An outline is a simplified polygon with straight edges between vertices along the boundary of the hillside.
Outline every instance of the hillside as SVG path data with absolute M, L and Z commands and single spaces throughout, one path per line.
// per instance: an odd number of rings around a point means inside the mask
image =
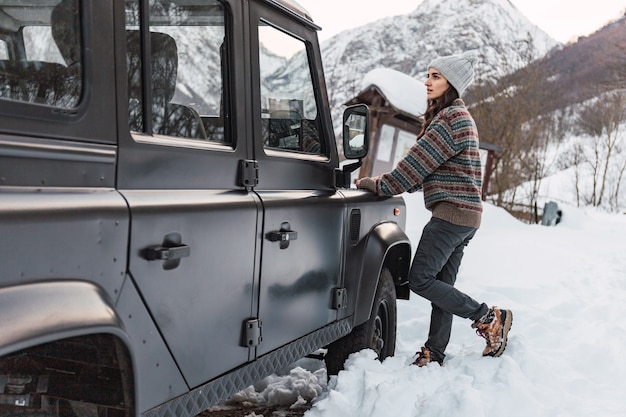
M 547 56 L 545 66 L 548 75 L 546 88 L 559 92 L 560 100 L 555 103 L 556 107 L 563 108 L 574 103 L 580 103 L 607 91 L 625 87 L 626 78 L 624 74 L 626 59 L 626 15 L 620 19 L 608 25 L 587 37 L 582 37 L 576 42 L 554 51 Z
M 551 50 L 546 56 L 519 70 L 497 79 L 498 91 L 509 90 L 512 85 L 520 86 L 528 82 L 529 74 L 537 79 L 536 95 L 542 95 L 548 92 L 549 98 L 540 100 L 544 105 L 537 109 L 537 114 L 555 110 L 562 110 L 600 95 L 604 92 L 626 88 L 626 15 L 620 19 L 607 25 L 589 36 L 579 38 L 576 42 Z

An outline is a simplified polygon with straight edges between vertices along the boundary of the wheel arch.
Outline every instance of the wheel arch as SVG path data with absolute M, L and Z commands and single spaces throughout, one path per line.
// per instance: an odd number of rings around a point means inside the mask
M 0 314 L 3 318 L 3 330 L 0 334 L 0 356 L 16 351 L 63 338 L 79 336 L 84 334 L 109 333 L 121 339 L 129 348 L 130 344 L 122 323 L 116 313 L 112 301 L 103 289 L 91 283 L 77 280 L 61 280 L 59 281 L 46 281 L 13 286 L 0 289 Z
M 15 365 L 15 358 L 36 356 L 45 362 L 51 360 L 56 363 L 82 361 L 89 366 L 95 367 L 102 366 L 109 367 L 114 366 L 119 372 L 119 381 L 123 387 L 123 406 L 127 416 L 134 415 L 137 402 L 135 384 L 136 369 L 129 338 L 124 329 L 122 322 L 116 313 L 112 301 L 103 289 L 89 282 L 77 280 L 40 281 L 39 282 L 0 288 L 0 315 L 3 319 L 3 330 L 0 334 L 0 374 Z M 100 355 L 90 357 L 86 349 L 93 348 L 111 353 L 106 359 L 107 363 L 103 364 Z M 60 349 L 68 345 L 76 349 L 61 356 L 56 356 Z
M 361 276 L 357 302 L 355 310 L 354 325 L 358 325 L 366 321 L 370 315 L 381 271 L 386 267 L 391 272 L 396 290 L 396 297 L 400 299 L 409 299 L 408 276 L 410 266 L 411 248 L 410 240 L 398 224 L 391 222 L 385 222 L 377 225 L 369 232 L 362 253 Z

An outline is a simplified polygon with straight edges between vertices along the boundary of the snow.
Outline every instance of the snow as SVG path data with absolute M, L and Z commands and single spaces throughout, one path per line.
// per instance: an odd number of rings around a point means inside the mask
M 484 341 L 473 333 L 469 320 L 455 318 L 444 367 L 434 363 L 422 368 L 410 366 L 415 351 L 421 347 L 427 337 L 430 307 L 428 302 L 413 293 L 410 301 L 398 300 L 398 337 L 395 356 L 380 363 L 371 350 L 365 350 L 351 355 L 342 371 L 328 382 L 321 361 L 302 361 L 281 376 L 273 375 L 244 392 L 232 403 L 263 404 L 271 403 L 297 407 L 312 399 L 312 407 L 304 417 L 444 417 L 517 416 L 550 417 L 625 416 L 626 410 L 623 394 L 626 390 L 626 356 L 621 352 L 626 343 L 626 258 L 624 251 L 626 216 L 575 207 L 559 202 L 563 215 L 562 222 L 553 227 L 520 223 L 501 208 L 486 203 L 482 227 L 466 250 L 456 286 L 479 301 L 513 310 L 514 319 L 507 348 L 501 358 L 481 357 Z M 415 248 L 429 215 L 423 206 L 422 193 L 405 194 L 408 217 L 407 232 Z

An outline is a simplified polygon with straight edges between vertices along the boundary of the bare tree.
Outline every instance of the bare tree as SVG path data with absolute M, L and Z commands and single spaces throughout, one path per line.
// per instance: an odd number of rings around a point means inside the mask
M 544 66 L 545 58 L 536 61 L 532 38 L 529 34 L 527 40 L 520 43 L 518 51 L 521 64 L 514 64 L 507 62 L 503 65 L 504 72 L 510 74 L 497 81 L 489 80 L 482 80 L 471 91 L 471 97 L 475 104 L 470 108 L 477 123 L 481 139 L 499 146 L 502 150 L 493 170 L 488 193 L 490 199 L 497 205 L 511 209 L 517 198 L 515 188 L 523 182 L 532 181 L 537 188 L 548 167 L 543 160 L 548 145 L 556 136 L 556 119 L 550 116 L 540 116 L 552 98 L 551 93 L 543 87 L 546 77 Z M 531 196 L 531 201 L 525 201 L 529 206 L 533 203 Z
M 576 206 L 580 208 L 581 202 L 581 176 L 582 166 L 584 163 L 584 149 L 581 143 L 577 140 L 570 149 L 564 152 L 560 157 L 558 161 L 558 167 L 561 169 L 573 168 L 574 174 L 574 183 L 576 199 Z
M 617 171 L 617 176 L 615 186 L 611 198 L 611 206 L 614 211 L 620 211 L 620 196 L 621 184 L 624 174 L 626 170 L 626 157 L 623 162 Z
M 623 155 L 624 138 L 620 134 L 621 125 L 626 122 L 626 97 L 623 92 L 613 92 L 599 98 L 593 102 L 585 105 L 581 110 L 577 118 L 577 126 L 578 132 L 588 136 L 590 142 L 589 151 L 583 154 L 587 165 L 591 168 L 593 184 L 591 194 L 587 196 L 587 203 L 597 206 L 601 206 L 605 195 L 609 193 L 611 200 L 618 201 L 619 186 L 624 170 L 622 166 L 624 162 L 616 159 Z M 618 166 L 616 176 L 617 180 L 612 191 L 608 191 L 611 167 Z
M 548 175 L 557 161 L 557 151 L 567 129 L 565 125 L 565 119 L 560 112 L 555 112 L 537 117 L 527 124 L 524 130 L 529 139 L 525 142 L 533 144 L 530 148 L 526 149 L 521 152 L 520 167 L 521 171 L 524 172 L 529 189 L 526 197 L 530 206 L 536 209 L 542 180 Z M 536 217 L 534 221 L 539 221 Z

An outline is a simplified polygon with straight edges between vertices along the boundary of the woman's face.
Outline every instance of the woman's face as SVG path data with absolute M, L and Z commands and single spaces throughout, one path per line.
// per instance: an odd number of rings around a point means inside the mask
M 425 82 L 425 85 L 427 89 L 427 97 L 430 101 L 438 98 L 442 96 L 449 87 L 447 79 L 442 76 L 437 69 L 433 68 L 429 68 L 427 78 Z

